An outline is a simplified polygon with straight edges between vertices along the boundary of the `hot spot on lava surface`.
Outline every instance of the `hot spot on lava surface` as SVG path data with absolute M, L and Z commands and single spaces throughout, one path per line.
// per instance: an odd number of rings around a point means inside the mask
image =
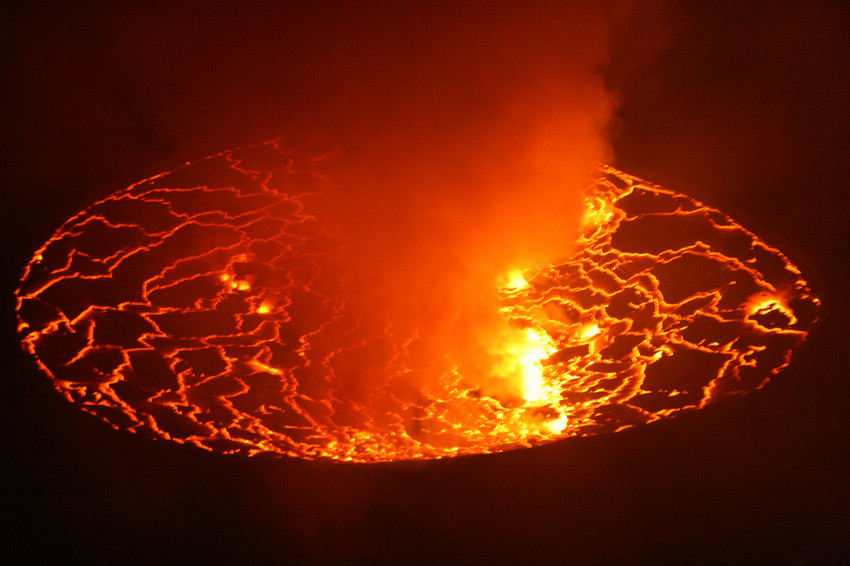
M 224 453 L 267 454 L 361 462 L 438 458 L 528 447 L 572 436 L 611 432 L 665 418 L 759 388 L 789 363 L 792 349 L 801 344 L 817 318 L 819 302 L 788 258 L 722 213 L 690 198 L 604 166 L 587 189 L 583 228 L 564 256 L 545 268 L 518 266 L 491 289 L 507 329 L 490 349 L 499 352 L 483 376 L 472 376 L 450 359 L 441 361 L 439 378 L 418 386 L 417 332 L 388 320 L 382 325 L 348 308 L 345 262 L 347 238 L 322 217 L 325 178 L 317 162 L 272 142 L 223 153 L 135 184 L 93 205 L 65 223 L 34 255 L 16 292 L 21 342 L 65 398 L 118 428 Z

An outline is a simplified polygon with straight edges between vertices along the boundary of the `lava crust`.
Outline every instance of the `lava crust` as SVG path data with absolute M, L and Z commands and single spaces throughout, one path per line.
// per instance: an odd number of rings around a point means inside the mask
M 573 251 L 546 267 L 519 269 L 494 289 L 501 317 L 514 332 L 495 346 L 501 354 L 492 375 L 472 376 L 451 359 L 418 360 L 416 330 L 350 310 L 345 265 L 346 236 L 322 217 L 325 179 L 316 162 L 271 143 L 226 152 L 141 182 L 100 201 L 66 222 L 37 252 L 26 268 L 17 296 L 21 341 L 63 396 L 116 427 L 221 453 L 268 454 L 362 462 L 438 458 L 527 447 L 571 436 L 612 432 L 669 417 L 759 388 L 789 363 L 792 349 L 801 344 L 817 317 L 819 302 L 788 258 L 722 213 L 687 197 L 604 166 L 587 191 L 583 230 L 564 249 Z M 417 381 L 423 371 L 440 371 L 436 379 Z

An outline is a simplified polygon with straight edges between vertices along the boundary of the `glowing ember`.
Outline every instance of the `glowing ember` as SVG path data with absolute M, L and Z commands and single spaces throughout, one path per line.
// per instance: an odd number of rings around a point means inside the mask
M 418 331 L 348 310 L 344 260 L 346 243 L 321 216 L 322 178 L 309 162 L 267 144 L 225 153 L 139 183 L 100 202 L 68 221 L 32 258 L 17 292 L 21 339 L 64 397 L 117 427 L 225 453 L 275 453 L 299 457 L 368 462 L 494 452 L 647 423 L 759 388 L 789 363 L 791 350 L 802 342 L 816 318 L 819 303 L 786 257 L 720 212 L 684 196 L 605 167 L 588 193 L 583 229 L 570 256 L 534 273 L 519 265 L 493 282 L 503 322 L 476 364 L 450 359 L 417 360 Z M 438 368 L 438 380 L 419 380 L 417 376 Z

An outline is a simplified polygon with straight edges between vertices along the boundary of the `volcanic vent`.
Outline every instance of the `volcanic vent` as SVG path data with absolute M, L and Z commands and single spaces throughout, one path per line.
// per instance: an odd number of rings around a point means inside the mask
M 786 365 L 816 319 L 819 303 L 788 258 L 722 213 L 687 197 L 604 166 L 588 185 L 583 226 L 573 242 L 564 242 L 564 256 L 548 266 L 519 266 L 494 278 L 492 288 L 479 291 L 492 310 L 481 317 L 497 330 L 483 334 L 490 342 L 438 353 L 416 325 L 357 307 L 357 285 L 348 274 L 346 233 L 324 216 L 327 182 L 317 162 L 270 143 L 224 153 L 141 182 L 96 203 L 64 224 L 33 256 L 17 292 L 21 342 L 68 400 L 119 428 L 225 453 L 263 453 L 364 462 L 447 457 L 532 446 L 566 437 L 607 432 L 654 421 L 759 388 Z

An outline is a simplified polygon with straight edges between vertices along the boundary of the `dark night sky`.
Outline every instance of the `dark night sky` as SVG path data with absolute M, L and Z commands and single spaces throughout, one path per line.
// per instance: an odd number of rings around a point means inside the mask
M 847 256 L 850 69 L 850 11 L 839 2 L 787 3 L 700 2 L 614 10 L 608 84 L 621 100 L 614 127 L 615 166 L 694 196 L 722 210 L 789 255 L 824 300 L 825 316 L 791 366 L 762 391 L 673 420 L 608 436 L 563 441 L 543 448 L 444 461 L 365 466 L 224 457 L 114 431 L 60 399 L 26 356 L 15 347 L 11 293 L 29 256 L 62 222 L 84 206 L 139 179 L 230 147 L 294 133 L 308 142 L 349 135 L 351 105 L 367 88 L 387 88 L 387 69 L 403 69 L 406 55 L 434 62 L 410 45 L 453 16 L 437 7 L 356 9 L 342 4 L 296 2 L 275 10 L 260 2 L 228 7 L 154 2 L 110 7 L 38 4 L 4 9 L 2 135 L 4 322 L 3 466 L 8 476 L 3 496 L 10 547 L 26 555 L 108 563 L 234 562 L 429 563 L 461 561 L 472 563 L 841 563 L 850 559 L 850 475 L 848 471 Z M 479 14 L 467 12 L 460 23 L 488 22 L 492 10 L 483 2 Z M 533 2 L 528 22 L 546 14 Z

